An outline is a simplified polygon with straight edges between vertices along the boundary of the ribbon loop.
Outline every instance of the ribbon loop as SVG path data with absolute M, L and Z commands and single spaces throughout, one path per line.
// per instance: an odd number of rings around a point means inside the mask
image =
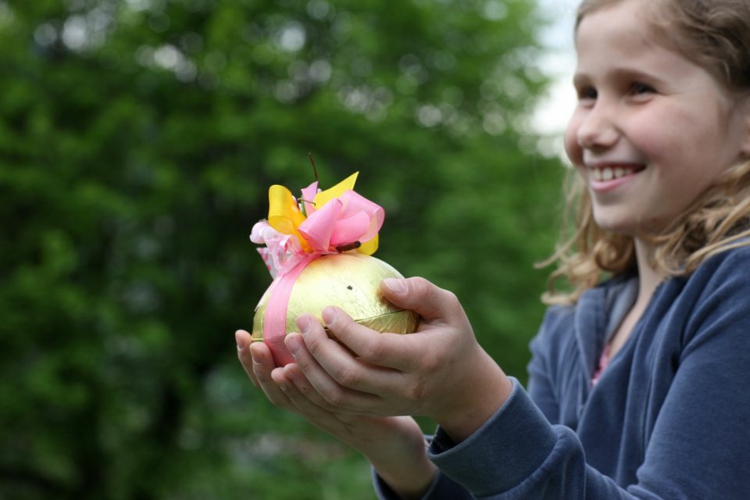
M 290 190 L 277 184 L 269 188 L 269 212 L 267 221 L 260 221 L 252 228 L 251 239 L 254 243 L 265 244 L 267 248 L 262 250 L 261 254 L 273 278 L 288 272 L 301 262 L 311 256 L 320 256 L 339 252 L 336 248 L 356 248 L 357 252 L 372 255 L 378 248 L 378 233 L 383 224 L 385 215 L 383 208 L 353 191 L 358 173 L 355 173 L 332 188 L 318 192 L 318 182 L 313 183 L 302 190 L 302 203 L 305 209 L 304 214 Z

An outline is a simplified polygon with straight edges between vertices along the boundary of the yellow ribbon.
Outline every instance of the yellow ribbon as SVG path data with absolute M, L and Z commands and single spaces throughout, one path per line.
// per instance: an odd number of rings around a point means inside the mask
M 272 185 L 269 189 L 269 205 L 268 224 L 273 228 L 281 233 L 297 236 L 305 252 L 312 250 L 309 245 L 302 236 L 297 229 L 306 218 L 301 211 L 295 198 L 291 192 L 286 187 L 279 185 Z
M 311 252 L 312 248 L 297 229 L 307 219 L 299 207 L 297 200 L 288 188 L 280 185 L 272 185 L 269 190 L 269 205 L 268 224 L 278 232 L 296 236 L 305 252 Z M 313 201 L 317 210 L 333 199 L 340 197 L 345 192 L 354 188 L 359 172 L 356 172 L 350 176 L 329 189 L 317 193 Z M 356 251 L 371 256 L 378 248 L 378 235 L 360 246 Z

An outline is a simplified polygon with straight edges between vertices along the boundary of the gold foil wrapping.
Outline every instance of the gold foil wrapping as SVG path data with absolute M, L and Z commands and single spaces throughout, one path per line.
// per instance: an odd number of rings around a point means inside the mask
M 293 286 L 286 315 L 286 333 L 299 331 L 296 325 L 297 317 L 305 313 L 314 314 L 320 321 L 322 310 L 328 306 L 337 306 L 346 312 L 358 323 L 377 331 L 404 334 L 416 331 L 419 318 L 415 312 L 397 308 L 383 297 L 379 289 L 380 281 L 385 278 L 404 278 L 401 274 L 390 265 L 376 258 L 353 252 L 349 252 L 319 257 L 311 262 L 302 272 Z M 257 341 L 263 339 L 265 310 L 270 295 L 267 291 L 256 308 L 253 326 L 252 338 Z

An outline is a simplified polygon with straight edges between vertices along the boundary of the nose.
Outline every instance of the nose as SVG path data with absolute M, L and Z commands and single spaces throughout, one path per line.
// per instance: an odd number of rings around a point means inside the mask
M 592 108 L 588 109 L 580 123 L 576 132 L 576 136 L 579 146 L 585 149 L 598 149 L 611 147 L 615 144 L 619 136 L 619 133 L 615 123 L 616 111 L 613 106 L 602 99 L 598 99 Z

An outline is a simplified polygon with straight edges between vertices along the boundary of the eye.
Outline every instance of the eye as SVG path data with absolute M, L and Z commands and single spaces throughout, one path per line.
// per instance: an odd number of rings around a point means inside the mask
M 577 96 L 579 101 L 590 100 L 596 100 L 598 94 L 597 90 L 593 87 L 589 86 L 585 86 L 583 87 L 577 88 Z
M 630 87 L 630 95 L 637 95 L 650 94 L 655 92 L 655 90 L 652 86 L 638 82 L 634 82 Z

